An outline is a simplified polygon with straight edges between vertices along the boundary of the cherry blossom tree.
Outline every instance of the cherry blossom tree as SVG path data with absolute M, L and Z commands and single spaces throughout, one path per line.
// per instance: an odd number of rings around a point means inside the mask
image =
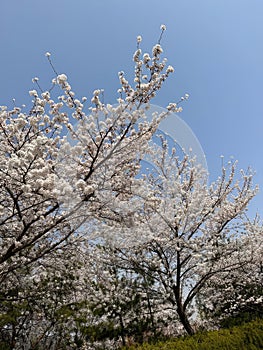
M 235 163 L 222 168 L 222 174 L 217 181 L 209 185 L 207 173 L 202 169 L 187 155 L 181 162 L 176 155 L 175 150 L 169 151 L 167 143 L 164 139 L 161 147 L 153 147 L 151 161 L 154 166 L 154 170 L 142 178 L 144 186 L 138 189 L 137 196 L 142 199 L 143 205 L 133 218 L 133 226 L 119 229 L 119 236 L 128 229 L 134 233 L 140 226 L 140 232 L 145 238 L 144 243 L 133 247 L 117 247 L 117 254 L 116 258 L 122 267 L 135 271 L 139 274 L 146 274 L 156 281 L 154 287 L 158 292 L 161 298 L 169 302 L 187 333 L 191 334 L 195 332 L 193 324 L 197 319 L 196 298 L 207 285 L 208 281 L 217 278 L 219 282 L 224 275 L 248 265 L 253 257 L 253 251 L 246 248 L 257 238 L 253 233 L 249 234 L 244 228 L 245 213 L 248 204 L 257 191 L 252 186 L 252 173 L 241 172 L 240 178 L 237 178 Z M 112 224 L 115 232 L 119 228 Z M 111 231 L 106 232 L 111 236 Z
M 161 26 L 161 35 L 151 54 L 143 53 L 140 47 L 141 37 L 137 37 L 137 48 L 133 57 L 135 68 L 134 85 L 126 80 L 124 72 L 119 73 L 120 87 L 117 105 L 105 104 L 102 98 L 103 91 L 98 89 L 94 91 L 90 106 L 86 106 L 87 97 L 77 98 L 65 74 L 59 74 L 51 61 L 51 53 L 45 53 L 55 74 L 50 90 L 43 91 L 37 78 L 32 79 L 38 88 L 29 92 L 33 99 L 32 108 L 28 111 L 23 107 L 14 106 L 11 110 L 4 106 L 0 108 L 0 267 L 1 327 L 6 331 L 11 323 L 12 344 L 18 344 L 17 339 L 28 319 L 24 317 L 24 309 L 29 307 L 20 304 L 34 291 L 43 291 L 43 282 L 34 277 L 43 269 L 51 276 L 46 277 L 52 291 L 56 290 L 51 286 L 58 280 L 56 273 L 64 275 L 66 263 L 62 256 L 68 256 L 74 247 L 82 244 L 101 220 L 127 221 L 123 213 L 128 206 L 132 186 L 137 180 L 136 176 L 140 168 L 140 162 L 148 148 L 148 144 L 162 119 L 172 111 L 179 112 L 181 108 L 174 103 L 168 104 L 167 113 L 153 116 L 151 120 L 147 119 L 144 113 L 152 99 L 174 69 L 166 64 L 166 59 L 162 59 L 162 48 L 160 42 L 165 27 Z M 17 306 L 12 323 L 8 318 L 8 313 L 16 301 Z M 52 264 L 57 265 L 57 272 L 52 269 Z
M 152 115 L 150 119 L 146 117 L 149 104 L 173 70 L 162 57 L 161 39 L 166 26 L 161 26 L 161 35 L 151 54 L 141 52 L 141 36 L 137 36 L 137 48 L 133 57 L 135 68 L 134 85 L 127 82 L 124 72 L 119 73 L 120 86 L 117 105 L 104 104 L 102 89 L 95 90 L 88 107 L 86 97 L 77 98 L 65 74 L 59 74 L 51 61 L 50 53 L 46 54 L 55 75 L 50 90 L 42 91 L 38 78 L 32 79 L 38 88 L 29 92 L 34 101 L 29 111 L 16 106 L 10 110 L 2 105 L 0 112 L 0 336 L 0 344 L 13 349 L 79 349 L 85 344 L 94 348 L 102 346 L 112 349 L 121 343 L 125 344 L 128 336 L 136 340 L 139 332 L 142 340 L 150 333 L 156 336 L 156 331 L 177 334 L 178 321 L 189 334 L 194 334 L 194 323 L 198 319 L 196 303 L 198 296 L 208 303 L 213 303 L 204 292 L 204 288 L 212 289 L 223 278 L 230 277 L 230 271 L 237 276 L 240 269 L 247 269 L 253 261 L 253 250 L 245 247 L 255 247 L 257 234 L 252 230 L 244 230 L 243 218 L 248 204 L 257 191 L 252 187 L 252 174 L 243 172 L 238 181 L 235 164 L 230 164 L 229 169 L 222 167 L 222 176 L 209 186 L 207 173 L 189 155 L 179 160 L 175 150 L 169 150 L 166 140 L 161 137 L 161 146 L 153 144 L 152 139 L 161 121 L 171 112 L 181 112 L 178 103 L 170 103 L 164 113 Z M 146 171 L 142 165 L 143 158 L 152 164 L 151 169 Z M 168 321 L 173 322 L 172 332 L 168 332 Z M 99 329 L 102 324 L 105 331 L 103 335 Z

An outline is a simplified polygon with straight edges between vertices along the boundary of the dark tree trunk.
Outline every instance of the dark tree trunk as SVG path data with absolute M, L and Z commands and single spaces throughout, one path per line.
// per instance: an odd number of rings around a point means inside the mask
M 122 316 L 123 315 L 119 314 L 119 318 L 121 329 L 121 333 L 122 345 L 125 346 L 126 346 L 125 335 L 125 329 Z
M 178 288 L 178 286 L 173 285 L 173 290 L 175 298 L 174 303 L 177 309 L 177 312 L 180 320 L 186 331 L 189 335 L 193 335 L 195 333 L 194 330 L 191 325 L 185 310 L 182 303 L 182 299 L 180 293 L 180 288 Z
M 178 304 L 177 305 L 177 310 L 179 318 L 184 327 L 186 331 L 189 335 L 193 335 L 195 333 L 194 330 L 191 325 L 188 318 L 186 313 L 181 304 L 182 303 Z

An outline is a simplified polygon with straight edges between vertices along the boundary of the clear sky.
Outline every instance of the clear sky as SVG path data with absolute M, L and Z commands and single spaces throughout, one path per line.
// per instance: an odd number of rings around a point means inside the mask
M 262 157 L 263 141 L 262 133 L 263 127 L 263 0 L 257 0 L 106 0 L 0 0 L 0 105 L 12 105 L 12 98 L 16 99 L 18 105 L 29 103 L 28 90 L 34 88 L 31 79 L 35 76 L 39 77 L 42 88 L 49 88 L 52 72 L 44 55 L 46 51 L 51 52 L 54 64 L 60 73 L 66 73 L 75 91 L 88 97 L 95 88 L 105 88 L 105 102 L 115 103 L 117 97 L 118 81 L 117 72 L 123 70 L 132 77 L 133 69 L 132 55 L 136 47 L 136 38 L 139 34 L 143 36 L 142 49 L 149 51 L 158 38 L 160 25 L 164 23 L 167 27 L 162 43 L 169 64 L 174 66 L 175 72 L 153 103 L 165 107 L 169 102 L 173 102 L 188 92 L 191 98 L 184 106 L 184 111 L 180 116 L 191 128 L 199 140 L 206 154 L 209 170 L 213 179 L 220 173 L 221 160 L 220 156 L 224 155 L 226 162 L 232 156 L 239 161 L 239 168 L 252 167 L 256 172 L 255 181 L 262 189 L 251 207 L 251 214 L 257 210 L 263 216 L 263 161 Z

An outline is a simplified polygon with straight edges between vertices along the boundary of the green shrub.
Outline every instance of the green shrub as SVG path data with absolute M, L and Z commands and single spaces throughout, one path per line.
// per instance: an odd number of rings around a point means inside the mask
M 234 327 L 230 329 L 222 329 L 218 331 L 214 331 L 198 333 L 193 336 L 189 336 L 178 338 L 164 342 L 158 342 L 154 344 L 144 344 L 140 346 L 135 345 L 128 348 L 124 348 L 122 349 L 137 350 L 252 350 L 263 349 L 263 320 L 258 320 L 239 326 Z

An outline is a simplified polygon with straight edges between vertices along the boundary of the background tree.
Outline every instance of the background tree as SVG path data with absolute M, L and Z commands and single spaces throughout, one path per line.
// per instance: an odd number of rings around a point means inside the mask
M 242 264 L 239 268 L 225 271 L 220 276 L 214 276 L 207 282 L 205 287 L 198 297 L 200 309 L 206 319 L 211 319 L 214 324 L 226 327 L 237 325 L 259 318 L 263 318 L 263 281 L 262 258 L 263 254 L 262 249 L 262 226 L 258 220 L 252 222 L 248 221 L 245 227 L 244 249 L 243 254 L 250 258 L 246 264 Z M 247 240 L 246 235 L 253 235 L 253 240 Z

